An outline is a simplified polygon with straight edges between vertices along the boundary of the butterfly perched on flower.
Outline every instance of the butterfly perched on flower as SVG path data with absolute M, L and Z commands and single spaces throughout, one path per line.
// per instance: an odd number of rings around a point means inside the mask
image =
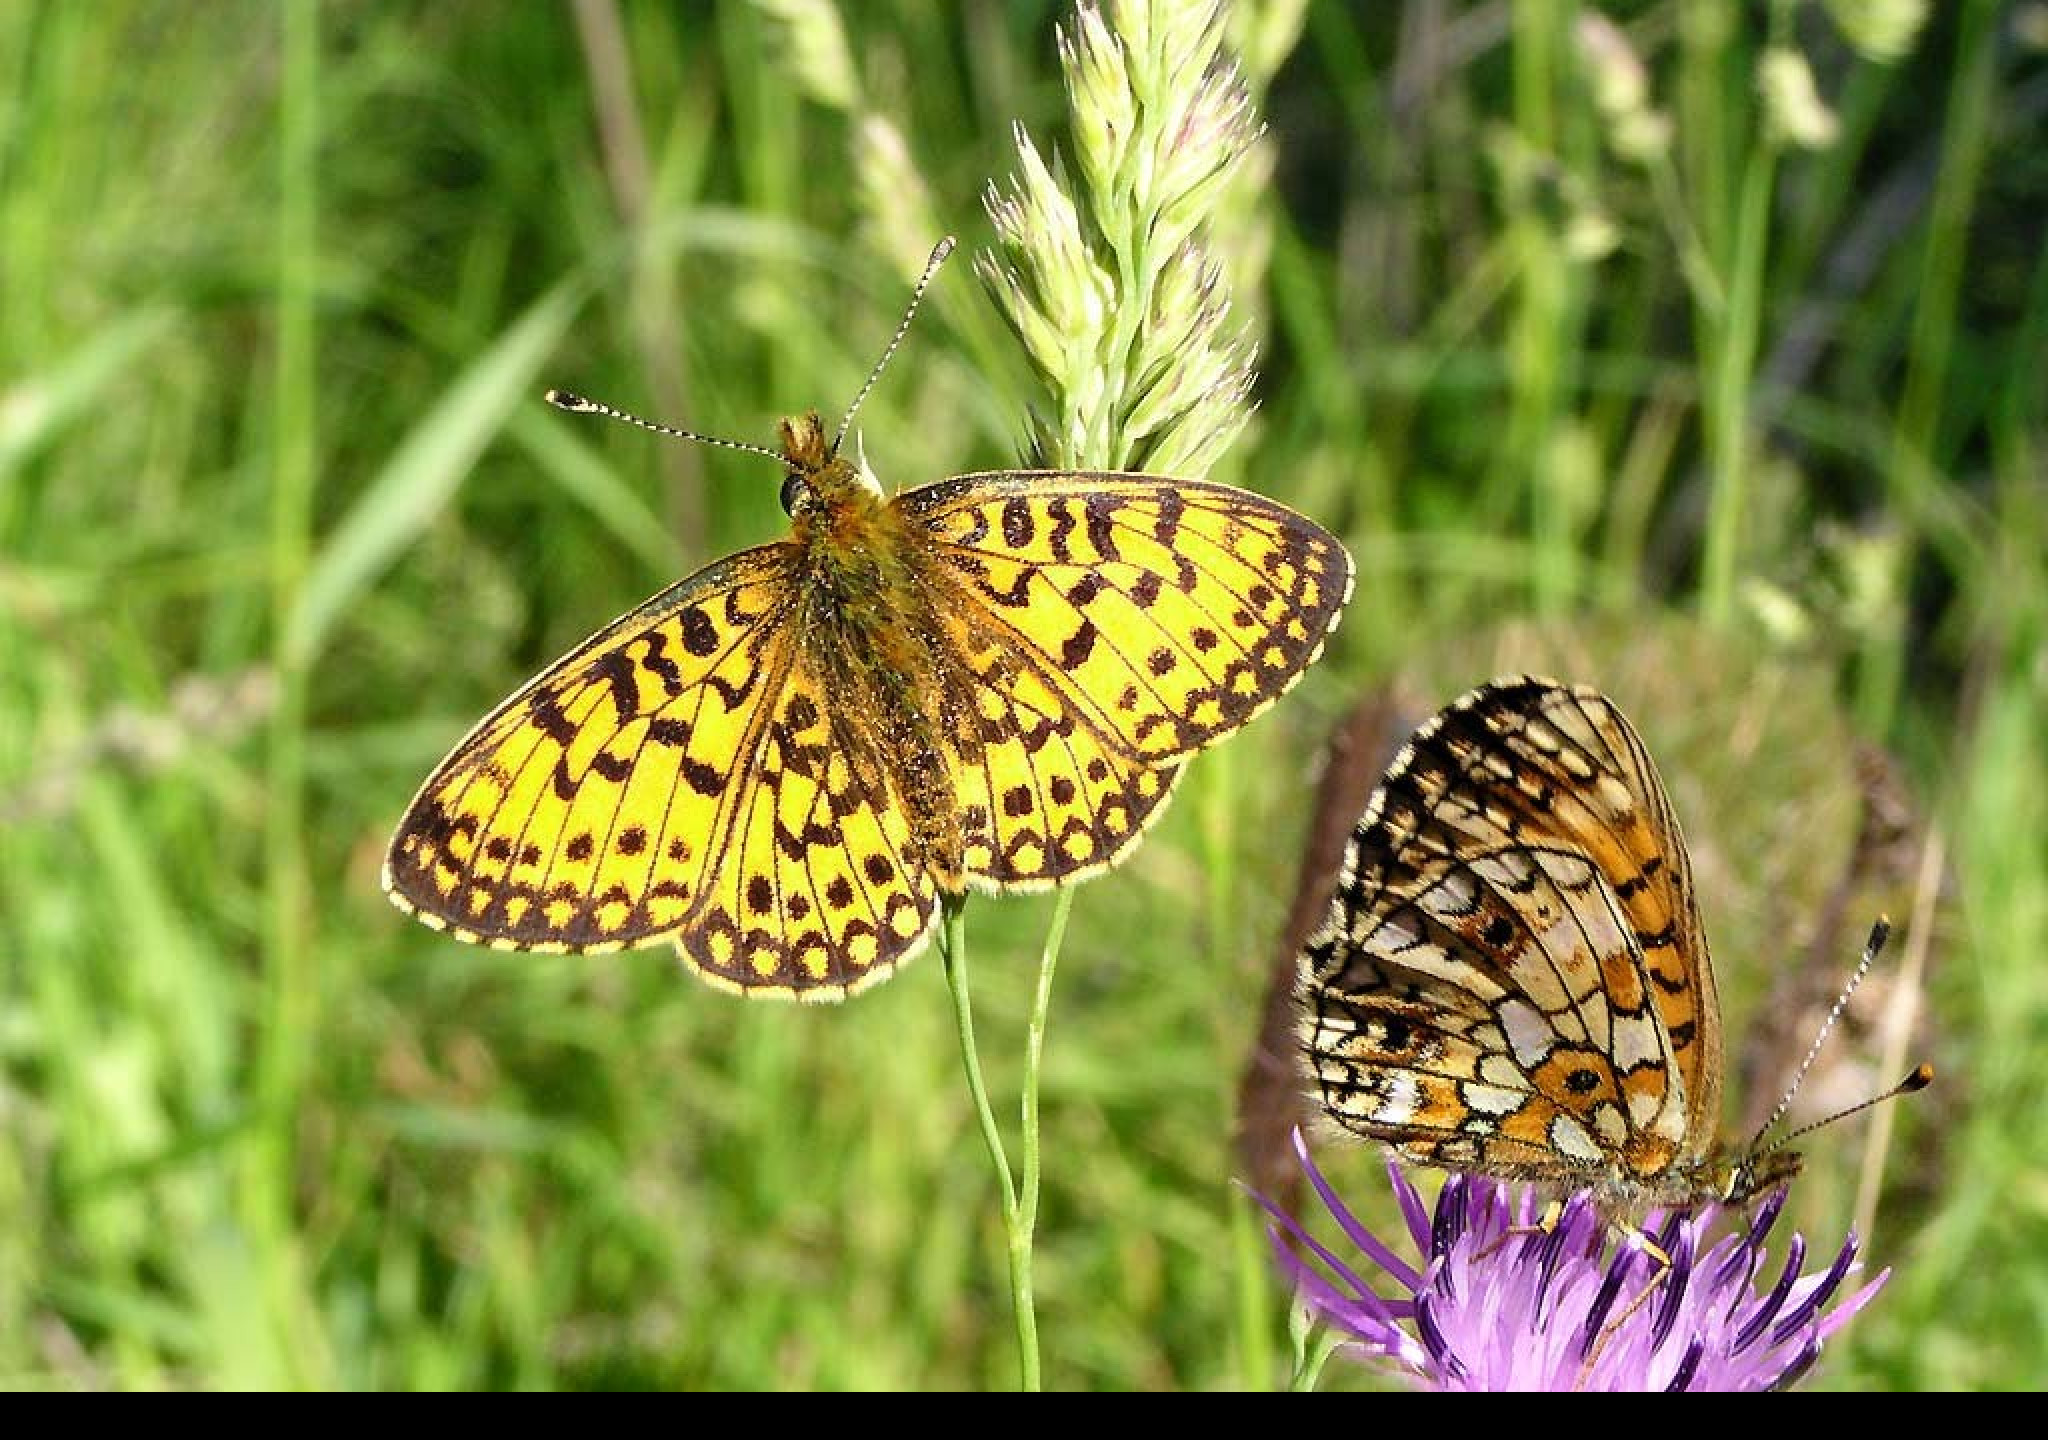
M 1351 591 L 1351 559 L 1327 531 L 1269 499 L 1224 485 L 1124 473 L 1008 471 L 964 475 L 888 497 L 810 414 L 784 422 L 779 452 L 792 537 L 730 556 L 639 605 L 555 662 L 484 719 L 428 778 L 395 832 L 383 884 L 397 906 L 465 941 L 509 949 L 592 952 L 667 940 L 708 981 L 740 992 L 832 1001 L 883 978 L 925 941 L 943 896 L 1040 888 L 1095 875 L 1126 855 L 1167 798 L 1187 757 L 1242 726 L 1288 689 L 1319 654 Z M 557 391 L 558 406 L 634 418 Z
M 1594 690 L 1520 676 L 1473 689 L 1421 726 L 1397 756 L 1352 833 L 1327 916 L 1303 947 L 1299 984 L 1302 1042 L 1321 1109 L 1342 1128 L 1382 1141 L 1411 1161 L 1589 1193 L 1611 1218 L 1745 1201 L 1796 1174 L 1800 1158 L 1777 1143 L 1716 1144 L 1724 1059 L 1716 987 L 1679 822 L 1640 736 L 1611 701 Z M 1857 973 L 1859 979 L 1885 937 L 1880 923 Z M 1926 1084 L 1932 1073 L 1922 1066 L 1894 1094 Z

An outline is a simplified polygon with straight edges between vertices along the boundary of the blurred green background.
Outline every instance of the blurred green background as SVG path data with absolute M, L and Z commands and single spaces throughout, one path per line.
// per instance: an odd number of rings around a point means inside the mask
M 750 442 L 790 409 L 843 407 L 879 351 L 938 228 L 984 244 L 983 187 L 1015 166 L 1011 124 L 1066 147 L 1053 3 L 92 4 L 0 6 L 0 913 L 0 1383 L 10 1387 L 1003 1386 L 1015 1378 L 997 1213 L 935 959 L 836 1010 L 743 1004 L 686 979 L 665 950 L 582 959 L 477 952 L 403 919 L 377 893 L 380 852 L 415 785 L 477 715 L 597 624 L 716 554 L 781 533 L 774 467 L 547 411 L 551 383 Z M 1305 508 L 1352 544 L 1361 582 L 1332 653 L 1286 704 L 1196 767 L 1170 815 L 1125 870 L 1079 895 L 1048 1040 L 1039 1302 L 1049 1384 L 1095 1387 L 1269 1387 L 1285 1377 L 1287 1312 L 1240 1192 L 1232 1134 L 1327 734 L 1359 698 L 1399 694 L 1411 720 L 1497 669 L 1552 668 L 1615 693 L 1658 755 L 1693 840 L 1749 1106 L 1768 1107 L 1879 904 L 1904 932 L 1832 1062 L 1848 1100 L 1924 1054 L 1942 1073 L 1932 1093 L 1817 1138 L 1795 1208 L 1824 1249 L 1860 1209 L 1891 1286 L 1825 1355 L 1820 1384 L 2026 1388 L 2048 1366 L 2048 137 L 2048 4 L 1841 2 L 1258 3 L 1232 16 L 1267 126 L 1230 253 L 1240 313 L 1263 341 L 1259 417 L 1217 473 Z M 1014 460 L 1031 396 L 1023 365 L 966 263 L 956 262 L 861 418 L 870 463 L 895 485 Z M 972 908 L 983 1052 L 1009 1114 L 1045 900 Z M 1328 1163 L 1363 1193 L 1377 1163 L 1359 1148 Z

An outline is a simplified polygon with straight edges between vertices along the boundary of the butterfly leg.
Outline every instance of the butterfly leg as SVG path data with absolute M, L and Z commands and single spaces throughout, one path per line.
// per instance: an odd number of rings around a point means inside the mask
M 1476 1261 L 1482 1261 L 1496 1252 L 1512 1238 L 1530 1235 L 1548 1236 L 1555 1232 L 1562 1218 L 1565 1206 L 1562 1200 L 1552 1199 L 1533 1225 L 1510 1225 L 1474 1257 Z

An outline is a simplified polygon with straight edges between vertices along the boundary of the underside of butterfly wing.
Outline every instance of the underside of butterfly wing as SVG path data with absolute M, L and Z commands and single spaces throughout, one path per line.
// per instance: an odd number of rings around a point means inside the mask
M 1397 758 L 1354 832 L 1327 919 L 1304 949 L 1303 1041 L 1323 1109 L 1342 1126 L 1390 1143 L 1414 1160 L 1575 1186 L 1654 1186 L 1669 1172 L 1693 1172 L 1710 1148 L 1719 1074 L 1717 1012 L 1680 835 L 1640 741 L 1612 704 L 1593 691 L 1520 677 L 1478 688 L 1423 725 Z

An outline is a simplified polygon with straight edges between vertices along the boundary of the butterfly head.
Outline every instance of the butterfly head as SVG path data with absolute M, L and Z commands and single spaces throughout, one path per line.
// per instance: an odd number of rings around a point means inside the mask
M 782 455 L 787 471 L 780 497 L 785 513 L 794 518 L 808 510 L 819 497 L 821 475 L 835 462 L 832 447 L 825 434 L 820 415 L 814 410 L 782 420 L 780 428 Z
M 1791 1181 L 1801 1170 L 1803 1161 L 1799 1153 L 1782 1149 L 1751 1150 L 1732 1156 L 1716 1167 L 1712 1179 L 1720 1204 L 1731 1206 L 1740 1206 Z
M 781 427 L 783 457 L 789 469 L 781 493 L 783 509 L 800 524 L 819 503 L 841 517 L 858 509 L 851 502 L 856 493 L 878 502 L 883 496 L 879 485 L 867 471 L 840 458 L 841 446 L 861 405 L 901 343 L 936 270 L 956 246 L 949 235 L 933 249 L 903 317 L 884 352 L 848 408 L 834 436 L 828 441 L 819 414 L 814 411 L 784 420 Z
M 828 439 L 819 414 L 813 410 L 784 420 L 779 429 L 786 473 L 779 497 L 785 513 L 799 522 L 815 517 L 821 511 L 844 511 L 856 491 L 876 500 L 881 498 L 880 487 L 873 477 L 840 455 L 837 442 Z

